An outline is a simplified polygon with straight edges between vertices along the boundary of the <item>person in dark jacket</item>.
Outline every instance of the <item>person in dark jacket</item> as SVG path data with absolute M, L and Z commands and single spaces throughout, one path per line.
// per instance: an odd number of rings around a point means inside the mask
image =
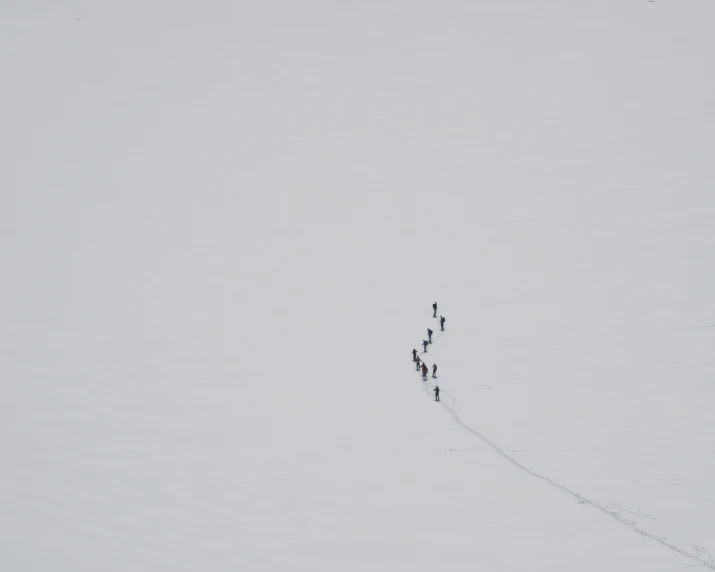
M 422 377 L 425 382 L 427 380 L 428 368 L 424 362 L 423 361 L 422 368 Z
M 429 343 L 427 340 L 423 340 L 424 353 L 427 353 L 427 347 Z
M 418 356 L 415 360 L 416 367 L 416 371 L 419 371 L 420 369 L 421 360 Z
M 432 378 L 436 378 L 437 376 L 436 377 L 437 368 L 437 364 L 433 364 L 432 371 Z
M 428 343 L 431 344 L 432 344 L 432 338 L 433 332 L 431 329 L 427 329 L 428 337 Z
M 440 321 L 441 331 L 444 331 L 444 324 L 446 320 L 445 320 L 444 316 L 440 316 Z
M 416 361 L 418 359 L 417 356 L 417 351 L 418 350 L 414 349 L 412 350 L 413 360 L 414 361 Z
M 433 390 L 435 394 L 435 401 L 438 401 L 439 403 L 440 399 L 439 396 L 440 390 L 438 386 L 435 386 L 435 388 Z
M 436 318 L 437 316 L 437 302 L 436 302 L 432 304 L 433 310 L 433 317 Z

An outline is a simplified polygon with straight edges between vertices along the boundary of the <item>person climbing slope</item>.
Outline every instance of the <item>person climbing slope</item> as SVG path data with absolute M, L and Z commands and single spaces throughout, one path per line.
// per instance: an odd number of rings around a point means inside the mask
M 427 340 L 423 340 L 424 353 L 427 353 L 427 347 L 429 343 Z
M 437 302 L 436 302 L 432 304 L 433 310 L 433 317 L 436 318 L 437 316 Z
M 417 350 L 415 349 L 412 350 L 413 361 L 417 361 Z
M 437 384 L 433 390 L 435 394 L 435 401 L 440 401 L 439 394 L 440 394 L 440 390 Z
M 433 364 L 432 371 L 432 378 L 436 378 L 437 377 L 436 374 L 438 367 L 437 369 L 437 364 Z
M 416 367 L 416 371 L 419 371 L 420 369 L 420 367 L 421 361 L 419 357 L 416 357 L 415 361 Z
M 444 316 L 440 316 L 440 321 L 441 331 L 444 331 L 444 324 L 446 320 L 445 320 Z
M 432 344 L 432 338 L 433 332 L 431 329 L 427 329 L 428 337 L 428 343 L 431 344 Z
M 425 382 L 427 380 L 428 368 L 424 362 L 423 361 L 422 368 L 422 377 Z

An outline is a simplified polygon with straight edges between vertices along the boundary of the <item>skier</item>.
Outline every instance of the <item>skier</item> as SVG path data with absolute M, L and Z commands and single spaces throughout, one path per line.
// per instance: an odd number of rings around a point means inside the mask
M 433 332 L 431 329 L 427 329 L 428 337 L 428 343 L 431 344 L 432 344 L 432 338 Z
M 423 340 L 424 353 L 427 353 L 427 347 L 429 343 L 427 340 Z
M 433 310 L 433 317 L 436 318 L 437 316 L 437 302 L 436 302 L 432 304 Z
M 422 377 L 425 382 L 427 379 L 428 368 L 424 362 L 423 361 L 422 368 Z
M 414 349 L 412 350 L 413 360 L 414 361 L 416 361 L 418 359 L 417 356 L 417 351 L 418 350 Z
M 440 401 L 439 396 L 440 390 L 437 384 L 433 390 L 435 394 L 435 401 Z
M 416 371 L 419 371 L 420 369 L 420 365 L 421 361 L 419 357 L 418 356 L 415 360 L 416 367 Z
M 437 369 L 437 364 L 433 364 L 432 371 L 432 378 L 436 378 L 437 377 L 436 374 L 438 367 Z
M 444 327 L 445 319 L 443 316 L 440 316 L 440 321 L 441 331 L 444 331 Z

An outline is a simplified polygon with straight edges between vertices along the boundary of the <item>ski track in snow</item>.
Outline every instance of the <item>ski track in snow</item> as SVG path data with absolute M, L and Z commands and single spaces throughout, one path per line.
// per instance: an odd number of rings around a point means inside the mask
M 489 446 L 499 455 L 516 467 L 535 478 L 544 481 L 553 487 L 575 498 L 579 503 L 588 505 L 598 510 L 612 519 L 626 526 L 638 534 L 642 536 L 657 542 L 663 546 L 710 569 L 715 571 L 715 564 L 711 561 L 704 560 L 671 543 L 665 538 L 657 536 L 646 531 L 639 527 L 634 523 L 594 501 L 590 500 L 579 493 L 549 478 L 530 469 L 513 458 L 503 449 L 483 435 L 465 423 L 456 412 L 456 399 L 441 388 L 440 397 L 446 397 L 451 401 L 451 405 L 440 400 L 440 403 L 450 414 L 456 423 Z M 433 387 L 427 383 L 423 383 L 423 388 L 426 394 L 431 395 Z M 706 553 L 703 548 L 699 547 L 698 554 Z
M 448 411 L 457 424 L 489 446 L 500 456 L 522 471 L 575 498 L 579 503 L 588 505 L 594 508 L 640 535 L 656 542 L 674 552 L 690 559 L 714 571 L 715 565 L 706 548 L 692 545 L 697 554 L 697 556 L 673 544 L 666 538 L 657 536 L 642 529 L 616 512 L 611 510 L 546 476 L 535 472 L 519 462 L 503 449 L 483 435 L 465 423 L 456 412 L 457 398 L 440 388 L 440 395 L 442 399 L 439 403 Z M 433 390 L 435 385 L 428 381 L 422 381 L 422 387 L 424 392 L 434 400 Z M 443 397 L 449 398 L 451 405 L 444 402 Z M 700 558 L 704 554 L 708 560 Z

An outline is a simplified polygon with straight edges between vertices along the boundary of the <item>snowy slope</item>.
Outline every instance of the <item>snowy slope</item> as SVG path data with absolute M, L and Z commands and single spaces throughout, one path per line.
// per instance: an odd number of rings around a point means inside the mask
M 1 134 L 0 207 L 0 375 L 4 397 L 0 406 L 0 569 L 16 571 L 373 570 L 715 570 L 714 324 L 715 121 L 711 23 L 715 8 L 708 0 L 600 2 L 527 1 L 339 3 L 144 1 L 0 1 Z M 410 350 L 424 339 L 435 299 L 448 322 L 426 357 L 439 365 L 443 401 L 438 405 L 410 362 Z

